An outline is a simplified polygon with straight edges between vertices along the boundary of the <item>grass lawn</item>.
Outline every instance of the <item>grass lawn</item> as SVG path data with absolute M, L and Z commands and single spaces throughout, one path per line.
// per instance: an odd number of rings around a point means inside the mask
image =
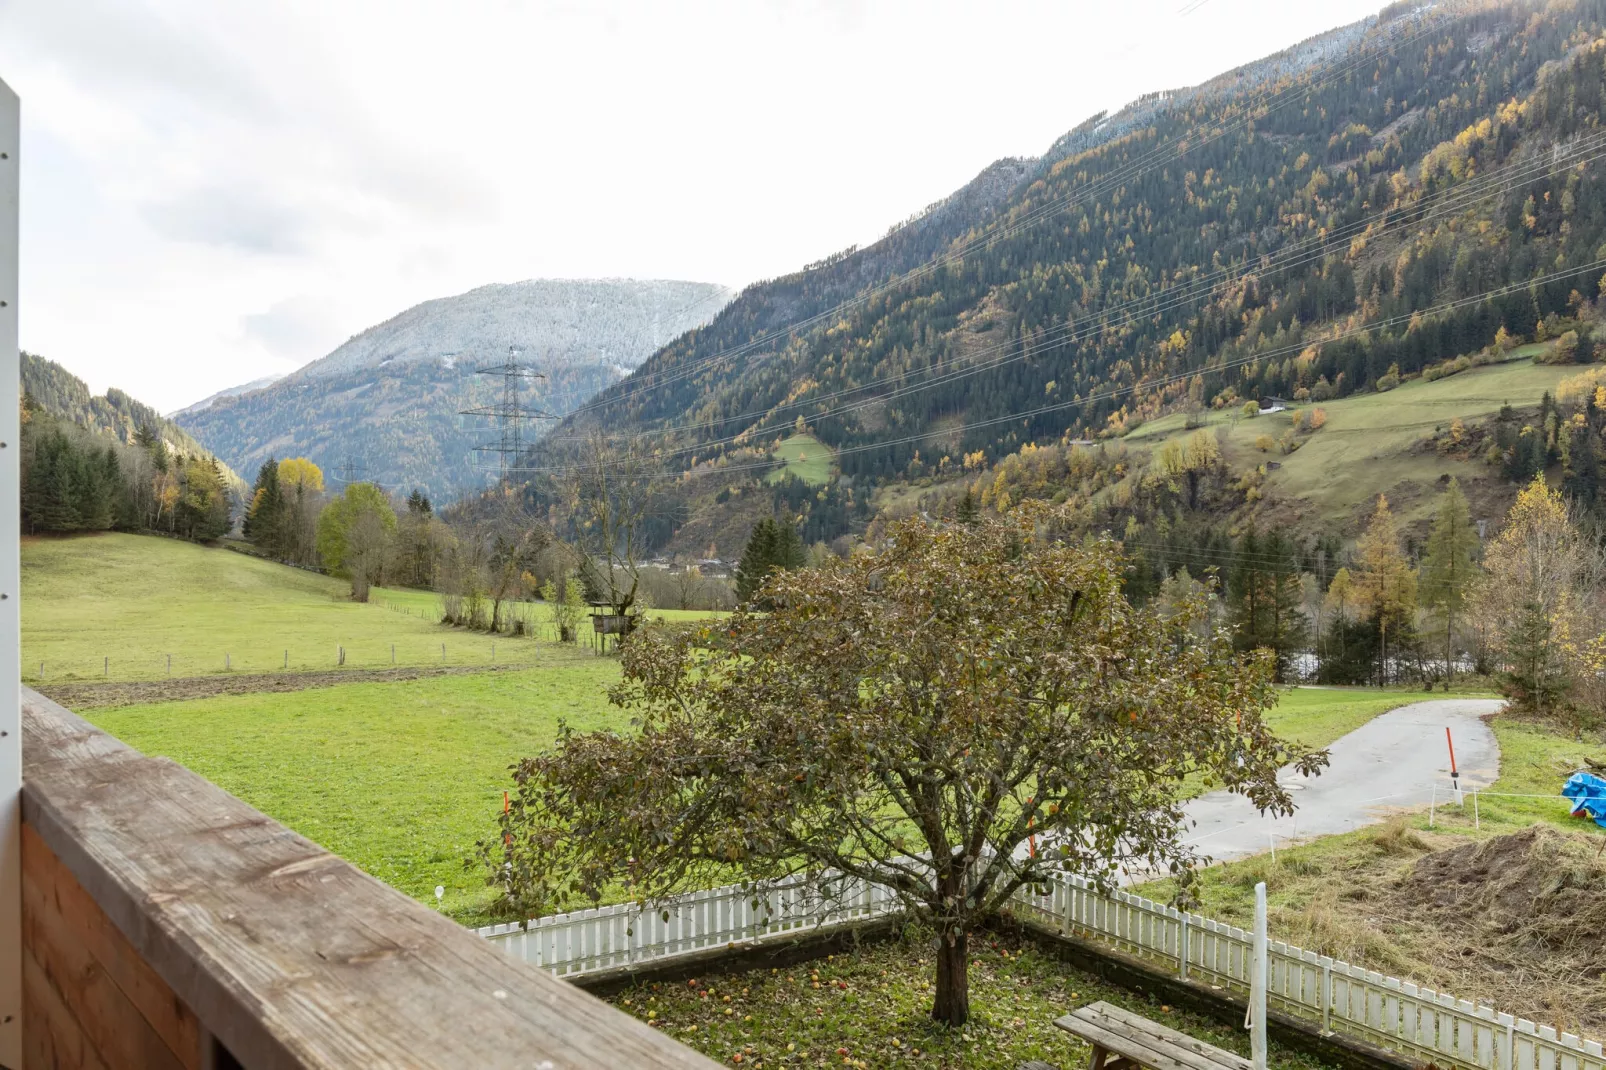
M 552 741 L 562 718 L 581 730 L 628 724 L 628 716 L 607 704 L 605 691 L 620 675 L 617 660 L 542 646 L 538 669 L 434 678 L 399 684 L 356 684 L 287 693 L 261 693 L 91 711 L 84 716 L 141 751 L 172 758 L 403 892 L 433 904 L 436 885 L 446 886 L 445 909 L 466 922 L 481 921 L 489 895 L 479 872 L 462 868 L 477 839 L 493 833 L 503 790 L 511 786 L 508 765 Z
M 1282 692 L 1279 703 L 1265 715 L 1269 726 L 1278 735 L 1309 747 L 1323 747 L 1365 724 L 1377 715 L 1407 704 L 1435 697 L 1419 691 L 1385 690 L 1370 688 L 1292 688 Z
M 154 536 L 111 533 L 91 536 L 25 540 L 22 550 L 22 651 L 25 681 L 34 682 L 43 661 L 46 680 L 100 679 L 109 659 L 110 679 L 147 679 L 165 676 L 169 654 L 174 677 L 225 672 L 225 654 L 235 672 L 280 671 L 287 656 L 292 671 L 336 668 L 338 647 L 345 646 L 347 668 L 375 668 L 390 665 L 392 643 L 398 665 L 441 664 L 444 643 L 446 665 L 489 664 L 492 638 L 440 627 L 437 617 L 392 612 L 382 605 L 353 603 L 343 581 L 237 553 Z M 505 663 L 533 657 L 531 641 L 498 637 L 496 659 Z
M 90 536 L 25 540 L 22 551 L 24 680 L 36 683 L 42 661 L 48 681 L 113 679 L 156 679 L 171 673 L 175 677 L 209 675 L 231 671 L 247 674 L 282 670 L 301 671 L 336 669 L 340 646 L 346 649 L 346 668 L 378 668 L 395 665 L 479 665 L 535 662 L 542 657 L 532 639 L 477 634 L 440 626 L 440 596 L 428 591 L 378 590 L 369 604 L 353 603 L 344 581 L 239 553 L 155 536 L 110 533 Z M 531 620 L 549 622 L 551 607 L 535 602 L 520 608 Z M 650 615 L 678 619 L 709 616 L 691 611 L 653 610 Z
M 1521 359 L 1472 369 L 1430 383 L 1415 379 L 1385 393 L 1367 393 L 1320 403 L 1301 403 L 1282 413 L 1239 419 L 1231 409 L 1203 414 L 1207 427 L 1225 429 L 1224 457 L 1238 469 L 1274 460 L 1282 467 L 1267 473 L 1267 486 L 1288 496 L 1310 501 L 1325 518 L 1340 520 L 1357 516 L 1380 491 L 1388 493 L 1398 515 L 1408 523 L 1428 514 L 1433 506 L 1433 483 L 1445 472 L 1465 483 L 1486 476 L 1488 469 L 1477 461 L 1461 461 L 1412 447 L 1457 417 L 1467 420 L 1491 416 L 1508 402 L 1517 407 L 1537 405 L 1543 394 L 1580 369 L 1575 366 L 1548 366 Z M 1293 409 L 1309 410 L 1317 406 L 1328 414 L 1325 427 L 1300 437 L 1303 444 L 1295 453 L 1260 452 L 1253 444 L 1262 433 L 1278 441 L 1290 429 Z M 1190 435 L 1180 412 L 1144 424 L 1125 438 L 1134 445 L 1150 445 L 1176 435 Z M 1404 495 L 1402 483 L 1420 487 L 1419 495 Z
M 971 1021 L 959 1030 L 938 1026 L 929 1019 L 933 967 L 926 941 L 891 941 L 780 970 L 759 970 L 698 978 L 694 982 L 637 986 L 609 998 L 610 1002 L 724 1064 L 755 1067 L 955 1067 L 1012 1070 L 1031 1058 L 1062 1068 L 1085 1065 L 1089 1048 L 1051 1025 L 1054 1019 L 1079 1006 L 1104 999 L 1218 1046 L 1248 1056 L 1248 1032 L 1156 1003 L 1069 968 L 1027 941 L 984 933 L 973 936 L 970 978 Z M 1321 1064 L 1271 1045 L 1269 1064 L 1287 1070 Z
M 830 480 L 833 452 L 811 434 L 792 434 L 781 442 L 771 454 L 772 458 L 783 462 L 785 466 L 766 475 L 766 482 L 777 482 L 789 473 L 812 485 L 822 485 Z
M 582 729 L 628 726 L 628 714 L 608 706 L 604 692 L 619 676 L 618 660 L 532 643 L 539 667 L 525 671 L 437 678 L 400 683 L 363 683 L 288 693 L 260 693 L 122 707 L 86 714 L 95 722 L 143 752 L 169 756 L 395 887 L 432 903 L 435 885 L 447 887 L 446 909 L 464 921 L 483 922 L 489 898 L 477 872 L 461 869 L 476 840 L 494 829 L 495 809 L 509 781 L 508 766 L 554 739 L 560 718 Z M 1323 745 L 1374 715 L 1414 698 L 1405 693 L 1302 689 L 1287 692 L 1271 716 L 1276 730 L 1311 745 Z

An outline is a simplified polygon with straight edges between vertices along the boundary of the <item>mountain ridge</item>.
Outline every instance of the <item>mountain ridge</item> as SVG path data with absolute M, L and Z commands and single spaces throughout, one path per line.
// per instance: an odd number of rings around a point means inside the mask
M 178 413 L 178 422 L 232 465 L 251 473 L 269 457 L 306 456 L 328 470 L 351 463 L 382 484 L 405 491 L 416 487 L 439 498 L 484 484 L 486 476 L 473 448 L 492 437 L 486 421 L 462 417 L 462 410 L 487 406 L 500 399 L 500 383 L 475 372 L 480 365 L 502 362 L 510 346 L 523 349 L 522 361 L 545 374 L 545 379 L 528 384 L 521 402 L 562 415 L 623 376 L 656 346 L 719 311 L 728 289 L 708 282 L 620 279 L 537 279 L 488 284 L 462 293 L 420 302 L 356 334 L 328 354 L 257 390 L 213 399 L 207 406 Z
M 1542 4 L 1507 0 L 1458 9 L 1397 5 L 1186 89 L 1144 96 L 1115 115 L 1088 118 L 1035 159 L 1022 161 L 1005 194 L 966 220 L 933 212 L 876 242 L 747 289 L 711 324 L 674 341 L 565 421 L 535 452 L 530 468 L 562 474 L 580 435 L 597 427 L 640 443 L 704 479 L 679 481 L 680 515 L 706 540 L 747 494 L 775 495 L 772 508 L 830 514 L 865 518 L 864 500 L 988 470 L 1031 447 L 1119 436 L 1166 411 L 1207 411 L 1270 395 L 1304 402 L 1376 391 L 1492 345 L 1498 329 L 1515 339 L 1588 329 L 1581 311 L 1601 290 L 1589 267 L 1606 236 L 1605 194 L 1595 156 L 1566 156 L 1599 132 L 1606 16 L 1602 0 Z M 776 443 L 806 428 L 835 457 L 833 484 L 795 501 L 753 483 L 777 464 Z M 1482 174 L 1515 176 L 1479 189 Z M 1239 515 L 1258 508 L 1238 496 Z

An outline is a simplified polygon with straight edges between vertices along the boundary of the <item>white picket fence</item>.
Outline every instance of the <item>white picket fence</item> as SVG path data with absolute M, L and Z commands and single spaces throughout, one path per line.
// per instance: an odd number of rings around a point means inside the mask
M 1268 999 L 1274 1009 L 1305 1020 L 1323 1032 L 1342 1034 L 1404 1055 L 1421 1063 L 1467 1070 L 1606 1070 L 1606 1057 L 1599 1043 L 1273 940 L 1269 948 Z M 849 881 L 840 897 L 823 901 L 815 885 L 795 877 L 764 892 L 735 885 L 691 894 L 656 908 L 606 907 L 476 930 L 512 954 L 563 977 L 649 962 L 716 947 L 747 946 L 896 913 L 901 906 L 890 890 Z M 1121 891 L 1105 896 L 1079 877 L 1054 877 L 1045 896 L 1024 889 L 1015 896 L 1016 915 L 1075 936 L 1099 941 L 1190 978 L 1247 996 L 1252 933 Z
M 1481 1070 L 1604 1070 L 1606 1061 L 1601 1044 L 1439 992 L 1273 940 L 1269 945 L 1268 1000 L 1274 1009 L 1310 1022 L 1322 1031 L 1343 1034 L 1404 1055 L 1421 1063 Z M 1047 896 L 1023 892 L 1016 897 L 1016 914 L 1077 936 L 1095 939 L 1142 958 L 1175 969 L 1179 975 L 1247 995 L 1252 933 L 1122 892 L 1104 896 L 1076 877 L 1056 877 Z
M 733 885 L 683 895 L 670 902 L 642 907 L 631 904 L 597 908 L 531 919 L 525 927 L 515 923 L 479 928 L 475 932 L 501 945 L 506 951 L 559 977 L 635 965 L 709 949 L 745 946 L 858 923 L 900 911 L 896 897 L 885 887 L 854 880 L 837 880 L 829 897 L 822 896 L 818 882 L 797 876 L 762 889 Z

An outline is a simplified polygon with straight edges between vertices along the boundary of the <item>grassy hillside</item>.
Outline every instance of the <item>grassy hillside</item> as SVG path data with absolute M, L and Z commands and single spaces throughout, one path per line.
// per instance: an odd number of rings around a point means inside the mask
M 1444 455 L 1427 444 L 1457 418 L 1469 424 L 1496 414 L 1505 403 L 1520 409 L 1534 406 L 1563 379 L 1578 373 L 1578 367 L 1538 365 L 1528 358 L 1497 365 L 1480 367 L 1431 382 L 1411 380 L 1388 392 L 1359 394 L 1318 404 L 1302 404 L 1283 412 L 1244 419 L 1235 409 L 1213 411 L 1202 417 L 1204 426 L 1218 433 L 1226 460 L 1235 468 L 1247 469 L 1270 461 L 1278 466 L 1266 472 L 1266 486 L 1280 497 L 1306 503 L 1316 518 L 1348 527 L 1370 508 L 1378 493 L 1385 493 L 1407 521 L 1427 516 L 1441 477 L 1454 476 L 1476 496 L 1480 483 L 1489 492 L 1509 493 L 1496 472 L 1479 461 Z M 1317 407 L 1326 413 L 1326 424 L 1318 431 L 1300 436 L 1301 446 L 1293 453 L 1256 448 L 1262 434 L 1280 442 L 1291 429 L 1295 410 L 1304 410 L 1306 420 Z M 1123 439 L 1131 445 L 1149 447 L 1171 438 L 1194 434 L 1179 412 L 1143 425 Z
M 47 680 L 99 678 L 109 657 L 110 679 L 141 679 L 165 676 L 170 653 L 174 677 L 220 673 L 227 653 L 236 672 L 278 671 L 287 657 L 291 670 L 336 668 L 338 646 L 347 648 L 347 667 L 389 666 L 394 643 L 398 665 L 440 664 L 443 641 L 448 665 L 488 664 L 491 659 L 491 638 L 442 628 L 429 613 L 396 613 L 381 605 L 352 603 L 344 582 L 233 552 L 159 537 L 108 533 L 99 536 L 25 540 L 22 552 L 23 614 L 23 661 L 26 679 L 33 681 L 43 661 Z M 504 662 L 527 656 L 532 640 L 498 639 L 497 658 Z
M 782 462 L 783 467 L 766 474 L 766 482 L 778 482 L 788 474 L 794 475 L 813 486 L 823 485 L 830 480 L 833 467 L 831 450 L 812 435 L 802 433 L 792 435 L 783 440 L 771 453 L 772 458 Z

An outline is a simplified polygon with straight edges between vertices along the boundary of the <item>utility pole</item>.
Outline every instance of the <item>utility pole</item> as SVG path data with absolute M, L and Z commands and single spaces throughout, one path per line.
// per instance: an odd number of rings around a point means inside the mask
M 547 378 L 532 367 L 521 362 L 521 352 L 517 346 L 510 346 L 507 358 L 501 363 L 476 368 L 476 374 L 499 377 L 503 379 L 500 400 L 490 405 L 460 410 L 459 415 L 492 419 L 498 434 L 493 440 L 473 447 L 475 454 L 497 454 L 499 484 L 505 487 L 526 446 L 522 429 L 524 421 L 555 418 L 544 410 L 522 407 L 520 397 L 520 384 Z
M 332 470 L 333 476 L 340 482 L 345 485 L 369 481 L 368 469 L 349 454 L 343 462 Z
M 20 661 L 20 454 L 18 314 L 19 272 L 18 256 L 20 113 L 18 96 L 0 81 L 0 682 L 0 802 L 0 1067 L 22 1067 L 21 811 L 22 755 Z

